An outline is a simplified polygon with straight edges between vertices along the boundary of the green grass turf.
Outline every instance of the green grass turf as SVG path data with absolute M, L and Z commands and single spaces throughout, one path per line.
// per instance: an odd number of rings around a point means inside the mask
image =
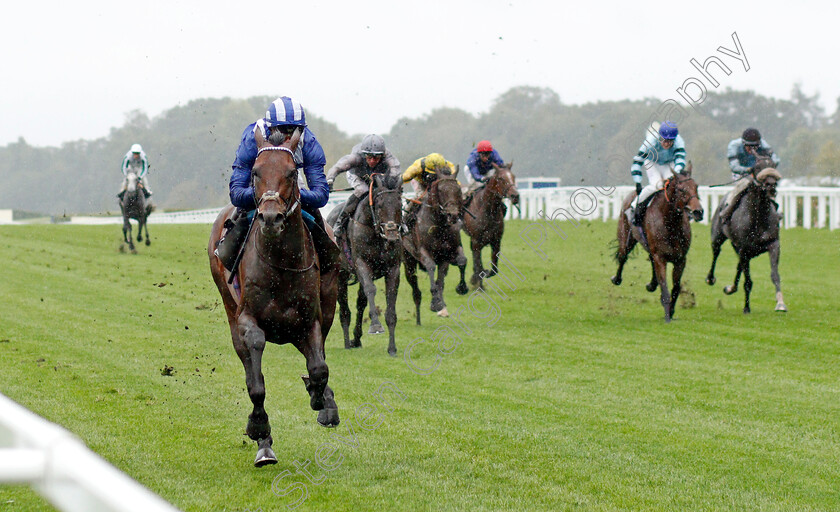
M 423 326 L 415 326 L 409 286 L 403 277 L 398 301 L 397 359 L 386 356 L 387 336 L 363 336 L 363 349 L 345 350 L 337 319 L 328 341 L 328 364 L 343 423 L 333 431 L 318 426 L 299 375 L 305 372 L 304 358 L 291 346 L 269 346 L 264 359 L 268 404 L 279 465 L 253 468 L 255 446 L 243 433 L 250 407 L 241 364 L 232 349 L 226 319 L 209 274 L 205 251 L 209 225 L 152 226 L 152 244 L 135 255 L 120 252 L 119 226 L 0 226 L 0 301 L 0 392 L 73 432 L 110 462 L 185 511 L 283 510 L 300 497 L 300 510 L 840 510 L 840 345 L 837 290 L 840 286 L 840 233 L 797 229 L 783 231 L 781 274 L 789 314 L 777 314 L 766 254 L 753 261 L 752 315 L 742 315 L 743 292 L 726 297 L 720 289 L 734 277 L 735 255 L 727 244 L 720 259 L 714 288 L 703 283 L 710 261 L 708 225 L 693 225 L 695 238 L 684 278 L 684 298 L 672 324 L 664 324 L 658 294 L 644 291 L 651 268 L 643 252 L 628 263 L 621 288 L 608 282 L 615 269 L 610 244 L 615 228 L 613 223 L 562 224 L 567 239 L 547 230 L 541 257 L 518 236 L 532 223 L 509 222 L 502 252 L 522 276 L 501 265 L 517 288 L 502 287 L 508 297 L 454 294 L 457 269 L 451 269 L 445 295 L 451 312 L 461 311 L 460 318 L 440 319 L 429 311 L 428 279 L 421 277 Z M 43 510 L 45 502 L 25 486 L 0 486 L 0 510 Z M 414 368 L 438 366 L 425 376 L 411 370 L 403 350 L 411 344 Z M 309 459 L 312 482 L 295 468 Z M 435 337 L 448 333 L 442 352 L 435 352 Z M 374 395 L 383 386 L 390 413 Z M 161 375 L 166 366 L 174 367 L 174 376 Z M 377 300 L 384 310 L 382 283 Z

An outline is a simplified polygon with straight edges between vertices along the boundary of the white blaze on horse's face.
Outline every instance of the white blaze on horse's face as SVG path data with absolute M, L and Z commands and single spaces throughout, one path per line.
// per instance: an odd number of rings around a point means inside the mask
M 264 230 L 273 230 L 279 233 L 285 226 L 285 219 L 299 207 L 299 195 L 297 189 L 297 170 L 293 158 L 292 152 L 286 148 L 269 146 L 261 149 L 258 154 L 257 160 L 252 170 L 254 192 L 257 199 L 257 217 Z
M 134 192 L 137 187 L 138 178 L 135 172 L 129 171 L 126 175 L 126 180 L 127 184 L 126 189 L 129 192 Z

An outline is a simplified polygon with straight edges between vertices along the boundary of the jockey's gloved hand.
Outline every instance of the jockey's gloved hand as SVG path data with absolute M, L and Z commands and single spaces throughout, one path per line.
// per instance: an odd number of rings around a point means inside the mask
M 327 182 L 330 193 L 331 192 L 334 190 L 334 183 L 332 180 L 328 180 Z
M 637 196 L 640 196 L 642 189 L 642 187 L 641 183 L 635 183 L 636 191 Z

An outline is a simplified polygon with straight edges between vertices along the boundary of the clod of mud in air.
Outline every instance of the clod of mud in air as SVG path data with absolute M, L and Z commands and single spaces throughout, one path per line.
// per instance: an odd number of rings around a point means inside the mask
M 449 317 L 449 314 L 447 308 L 444 308 L 436 313 L 440 317 L 445 317 L 443 318 Z

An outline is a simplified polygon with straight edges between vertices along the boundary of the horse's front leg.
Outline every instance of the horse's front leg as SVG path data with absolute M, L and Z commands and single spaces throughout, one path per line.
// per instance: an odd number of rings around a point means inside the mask
M 449 263 L 445 261 L 438 265 L 436 284 L 437 292 L 440 299 L 441 308 L 436 312 L 439 317 L 448 317 L 449 315 L 444 298 L 445 279 L 448 273 Z M 433 312 L 434 308 L 432 308 Z
M 671 299 L 667 283 L 667 262 L 660 256 L 654 256 L 652 259 L 657 279 L 661 294 L 661 303 L 664 310 L 666 323 L 671 322 L 671 310 L 670 299 Z
M 354 337 L 351 343 L 353 347 L 361 347 L 362 326 L 365 309 L 369 303 L 360 280 L 359 281 L 359 288 L 357 293 L 356 310 L 357 311 L 356 320 L 354 331 Z
M 147 217 L 144 221 L 143 225 L 145 232 L 145 246 L 149 246 L 151 242 L 150 239 L 148 231 L 148 219 Z
M 465 277 L 465 272 L 467 264 L 467 259 L 464 253 L 463 247 L 460 244 L 457 249 L 456 256 L 454 262 L 459 267 L 460 279 L 459 283 L 456 287 L 456 293 L 460 295 L 465 295 L 470 291 L 466 284 Z
M 277 463 L 277 459 L 271 447 L 272 441 L 270 434 L 271 430 L 268 415 L 264 408 L 265 396 L 265 386 L 264 379 L 261 369 L 261 361 L 266 342 L 264 331 L 258 327 L 256 319 L 244 310 L 237 319 L 237 335 L 241 344 L 237 348 L 237 339 L 233 343 L 245 367 L 247 388 L 253 407 L 246 428 L 246 434 L 258 443 L 258 451 L 254 462 L 255 466 L 260 467 L 264 465 Z
M 367 334 L 380 334 L 385 332 L 385 331 L 379 319 L 379 315 L 375 305 L 376 285 L 373 276 L 373 272 L 368 263 L 361 258 L 357 258 L 356 263 L 357 273 L 359 277 L 360 288 L 366 296 L 369 309 L 369 315 L 371 324 Z
M 400 266 L 398 261 L 397 264 L 391 267 L 385 275 L 386 293 L 386 313 L 385 317 L 389 332 L 389 343 L 387 351 L 390 356 L 397 356 L 397 350 L 395 342 L 395 331 L 397 322 L 396 305 L 400 280 Z
M 721 251 L 721 247 L 727 238 L 723 232 L 719 225 L 719 221 L 717 221 L 717 225 L 712 229 L 712 243 L 711 243 L 713 258 L 710 269 L 705 281 L 710 286 L 715 284 L 716 280 L 714 274 L 717 260 Z M 712 225 L 716 225 L 714 221 Z
M 491 242 L 491 263 L 490 272 L 485 276 L 489 278 L 494 277 L 497 273 L 499 256 L 501 243 L 501 238 L 500 238 Z
M 737 290 L 743 268 L 743 259 L 739 256 L 739 260 L 733 284 L 728 286 L 724 287 L 724 293 L 728 295 L 734 294 Z
M 482 248 L 479 244 L 476 239 L 471 239 L 470 243 L 471 251 L 473 256 L 474 272 L 469 283 L 477 288 L 482 288 L 482 274 L 484 271 L 483 265 L 481 259 L 481 252 Z
M 350 310 L 348 302 L 348 278 L 342 270 L 342 274 L 339 276 L 338 283 L 338 294 L 337 299 L 339 306 L 339 316 L 344 336 L 345 349 L 353 348 L 349 338 Z
M 750 259 L 745 257 L 745 261 L 743 266 L 745 299 L 744 314 L 747 314 L 751 312 L 750 305 L 750 295 L 753 283 L 750 273 Z
M 672 279 L 672 286 L 670 308 L 670 315 L 672 319 L 675 312 L 675 307 L 677 303 L 677 300 L 681 291 L 681 279 L 686 263 L 685 257 L 673 264 Z
M 405 275 L 408 282 L 412 289 L 412 295 L 415 306 L 416 316 L 416 325 L 421 325 L 420 316 L 420 308 L 422 296 L 421 292 L 419 288 L 416 274 L 417 266 L 416 260 L 405 250 L 403 253 L 403 259 L 405 271 Z
M 124 219 L 123 229 L 124 241 L 128 245 L 131 252 L 134 253 L 136 252 L 135 246 L 133 241 L 132 228 L 130 221 L 126 216 Z
M 332 427 L 340 424 L 338 408 L 335 402 L 333 390 L 328 386 L 329 372 L 325 359 L 324 344 L 320 321 L 315 321 L 303 341 L 296 345 L 306 359 L 308 375 L 301 377 L 311 398 L 311 409 L 319 411 L 317 418 L 318 423 L 326 427 Z
M 782 294 L 780 282 L 780 276 L 778 270 L 780 255 L 780 242 L 777 238 L 768 248 L 771 270 L 771 278 L 776 290 L 776 304 L 775 311 L 780 312 L 786 312 L 787 310 Z

